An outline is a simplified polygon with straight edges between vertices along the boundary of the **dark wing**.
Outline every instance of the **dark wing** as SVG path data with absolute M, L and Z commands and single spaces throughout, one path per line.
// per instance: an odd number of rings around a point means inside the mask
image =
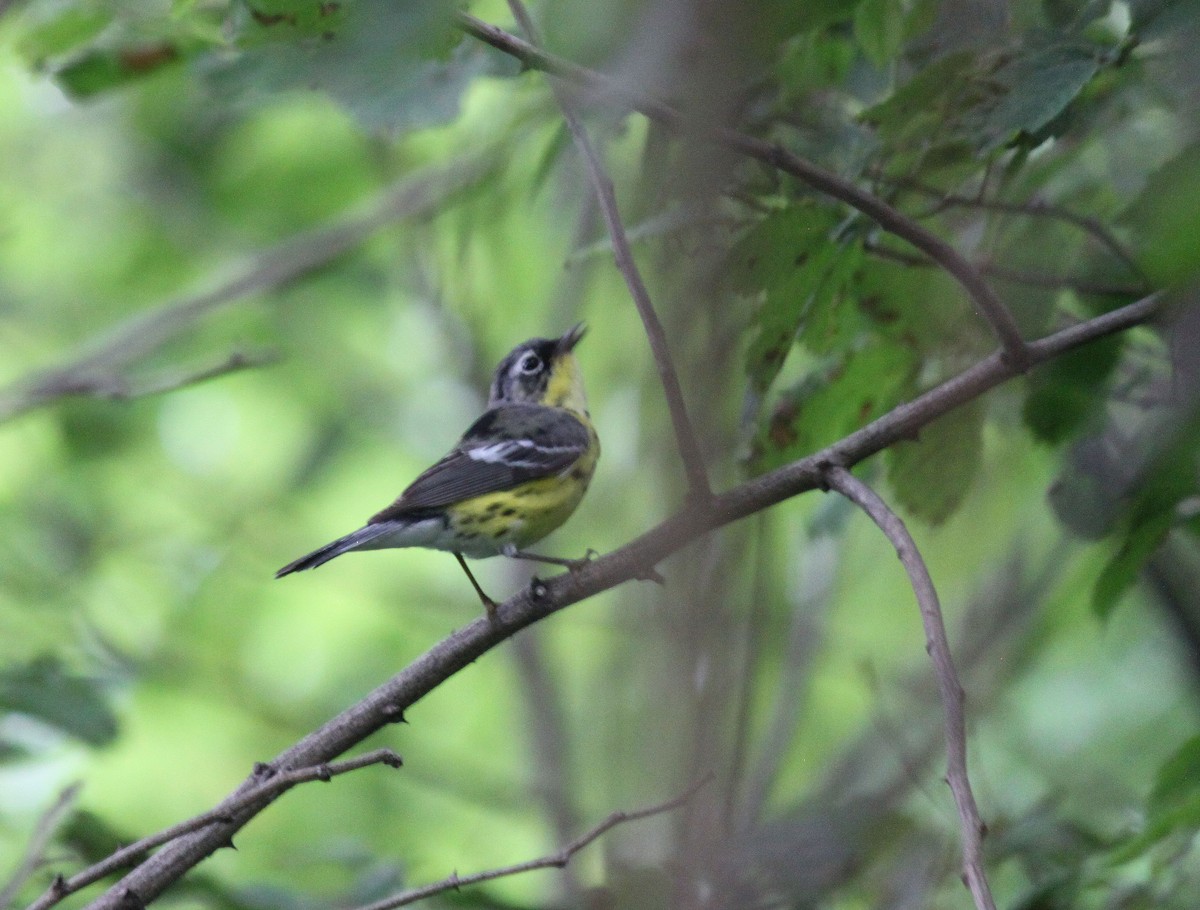
M 506 405 L 489 410 L 474 423 L 450 453 L 419 476 L 394 503 L 369 519 L 371 524 L 409 516 L 415 512 L 442 507 L 468 498 L 509 489 L 531 480 L 554 475 L 568 468 L 587 451 L 590 440 L 588 430 L 579 420 L 564 410 L 533 405 Z

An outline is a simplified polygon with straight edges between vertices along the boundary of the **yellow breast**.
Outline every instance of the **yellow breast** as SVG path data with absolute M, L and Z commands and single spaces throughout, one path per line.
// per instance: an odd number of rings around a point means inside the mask
M 588 450 L 570 466 L 557 474 L 527 482 L 511 489 L 474 497 L 457 504 L 449 511 L 453 531 L 463 539 L 462 553 L 477 558 L 498 553 L 504 546 L 513 545 L 521 549 L 536 543 L 563 524 L 577 508 L 587 489 L 598 461 L 600 446 L 596 432 L 585 414 L 575 414 L 588 429 L 590 440 Z

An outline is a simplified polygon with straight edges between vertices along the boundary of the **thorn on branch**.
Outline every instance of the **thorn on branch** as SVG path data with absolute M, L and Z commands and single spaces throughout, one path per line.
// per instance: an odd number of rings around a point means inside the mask
M 408 723 L 402 708 L 396 704 L 388 703 L 381 708 L 381 713 L 387 723 Z
M 529 589 L 530 597 L 534 602 L 545 602 L 549 596 L 549 591 L 545 583 L 535 576 L 531 580 Z
M 655 566 L 651 566 L 640 571 L 634 578 L 639 581 L 650 582 L 665 587 L 666 583 L 665 577 L 659 572 Z

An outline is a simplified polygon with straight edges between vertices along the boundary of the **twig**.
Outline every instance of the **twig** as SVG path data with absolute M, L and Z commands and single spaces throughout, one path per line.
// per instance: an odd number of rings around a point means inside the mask
M 278 351 L 249 352 L 234 351 L 220 362 L 197 370 L 171 369 L 137 382 L 121 374 L 107 373 L 80 374 L 68 379 L 56 387 L 49 383 L 42 387 L 46 398 L 89 397 L 124 401 L 164 394 L 230 374 L 271 364 L 279 360 Z
M 328 781 L 333 777 L 376 764 L 384 764 L 394 768 L 402 767 L 402 759 L 392 750 L 383 747 L 352 759 L 334 763 L 324 763 L 278 771 L 270 765 L 260 765 L 251 779 L 262 781 L 232 796 L 213 811 L 206 812 L 119 849 L 101 861 L 68 878 L 57 876 L 49 888 L 28 910 L 47 910 L 69 895 L 128 865 L 150 850 L 168 843 L 190 833 L 212 826 L 218 827 L 231 824 L 233 816 L 244 808 L 272 800 L 283 792 L 298 784 L 311 781 Z M 226 845 L 231 842 L 231 830 L 226 837 Z
M 275 350 L 247 351 L 236 350 L 217 363 L 196 370 L 167 370 L 128 385 L 118 393 L 112 396 L 123 400 L 164 394 L 201 383 L 233 373 L 274 364 L 280 360 L 280 353 Z
M 1066 207 L 1036 199 L 1023 203 L 1006 201 L 982 196 L 966 196 L 955 193 L 949 193 L 911 178 L 892 178 L 876 172 L 875 178 L 938 200 L 941 205 L 963 208 L 975 208 L 1031 217 L 1042 217 L 1063 221 L 1074 225 L 1092 236 L 1126 266 L 1128 270 L 1142 280 L 1144 287 L 1138 293 L 1144 293 L 1148 278 L 1134 258 L 1099 219 L 1076 212 Z
M 6 910 L 15 900 L 17 895 L 25 883 L 45 861 L 45 853 L 59 825 L 71 809 L 82 787 L 81 783 L 77 782 L 66 787 L 46 811 L 40 816 L 32 833 L 24 855 L 14 870 L 8 881 L 0 891 L 0 910 Z
M 260 253 L 235 275 L 210 290 L 177 299 L 119 325 L 105 337 L 88 343 L 63 364 L 35 372 L 0 391 L 0 423 L 68 395 L 86 393 L 97 378 L 120 376 L 124 368 L 162 347 L 207 314 L 256 292 L 278 288 L 326 264 L 357 246 L 364 238 L 396 220 L 424 215 L 442 205 L 446 198 L 484 177 L 495 165 L 490 153 L 442 167 L 426 169 L 394 185 L 370 211 L 295 237 Z
M 966 734 L 964 712 L 965 696 L 954 665 L 937 593 L 925 563 L 905 524 L 870 487 L 843 467 L 834 465 L 825 474 L 828 485 L 853 502 L 869 516 L 892 543 L 908 575 L 918 603 L 925 631 L 927 650 L 932 660 L 944 710 L 947 757 L 947 777 L 958 811 L 963 841 L 962 849 L 964 881 L 973 897 L 977 910 L 996 910 L 983 865 L 982 839 L 986 829 L 980 817 L 968 776 Z
M 1062 277 L 1006 267 L 984 262 L 976 266 L 982 273 L 1006 282 L 1051 290 L 1067 289 L 1089 295 L 1135 298 L 1146 293 L 1146 288 L 1129 285 L 1119 285 L 1095 282 L 1069 277 Z M 891 248 L 875 243 L 868 242 L 863 246 L 867 252 L 889 260 L 917 267 L 936 267 L 937 263 L 926 257 Z
M 408 890 L 376 902 L 356 908 L 356 910 L 392 910 L 437 894 L 467 886 L 540 869 L 565 867 L 574 855 L 616 826 L 671 811 L 686 804 L 711 778 L 705 776 L 694 782 L 680 795 L 659 804 L 631 811 L 617 810 L 554 853 L 528 861 L 465 876 L 455 873 L 438 882 Z
M 627 106 L 675 132 L 697 137 L 751 157 L 796 177 L 817 190 L 842 201 L 871 218 L 884 229 L 900 237 L 931 257 L 961 284 L 999 340 L 1010 363 L 1020 371 L 1030 367 L 1027 347 L 1011 314 L 991 290 L 977 269 L 947 242 L 878 197 L 776 145 L 728 128 L 710 127 L 692 121 L 674 107 L 623 87 L 618 80 L 560 58 L 476 17 L 461 12 L 456 15 L 456 23 L 465 32 L 527 65 L 583 86 Z
M 626 283 L 642 321 L 664 391 L 673 428 L 687 477 L 690 498 L 704 503 L 712 496 L 702 453 L 685 402 L 664 329 L 655 311 L 646 286 L 634 259 L 618 208 L 614 188 L 580 118 L 562 86 L 552 78 L 551 88 L 584 163 L 612 242 L 615 263 Z M 521 0 L 509 0 L 509 6 L 532 46 L 540 44 L 536 29 Z
M 520 630 L 571 605 L 624 582 L 646 576 L 659 562 L 711 531 L 822 485 L 829 464 L 853 465 L 912 435 L 925 425 L 1022 373 L 998 352 L 822 450 L 715 495 L 706 510 L 684 508 L 639 537 L 575 570 L 547 580 L 535 591 L 525 588 L 500 606 L 494 619 L 481 617 L 442 640 L 386 682 L 278 756 L 274 767 L 300 767 L 330 761 L 384 726 L 403 720 L 404 711 L 445 681 Z M 157 851 L 89 906 L 95 910 L 121 910 L 129 895 L 147 904 L 218 848 L 259 812 L 260 804 L 239 808 L 226 825 L 198 830 Z M 1156 294 L 1029 343 L 1030 362 L 1040 364 L 1082 345 L 1149 321 L 1164 308 L 1164 295 Z M 252 777 L 238 792 L 255 785 Z

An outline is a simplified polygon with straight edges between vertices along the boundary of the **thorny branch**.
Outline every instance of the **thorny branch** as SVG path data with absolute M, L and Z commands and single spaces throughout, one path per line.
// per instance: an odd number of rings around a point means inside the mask
M 498 608 L 495 619 L 481 617 L 437 644 L 388 681 L 280 755 L 271 764 L 281 771 L 330 761 L 386 725 L 404 720 L 404 711 L 462 669 L 522 629 L 590 596 L 645 575 L 664 559 L 707 533 L 805 492 L 823 487 L 830 464 L 851 467 L 914 433 L 937 418 L 977 398 L 1023 372 L 998 352 L 820 451 L 713 496 L 706 504 L 691 503 L 643 535 L 571 572 L 549 579 L 536 589 L 520 591 Z M 95 910 L 121 910 L 130 899 L 147 904 L 212 853 L 228 844 L 230 836 L 251 820 L 270 799 L 242 804 L 241 795 L 258 784 L 252 776 L 215 811 L 229 815 L 222 825 L 206 827 L 177 839 L 155 853 L 90 905 Z M 1028 352 L 1031 364 L 1040 364 L 1087 343 L 1149 321 L 1164 308 L 1163 296 L 1156 294 L 1029 343 Z
M 825 475 L 829 486 L 850 500 L 869 516 L 892 543 L 908 575 L 919 606 L 926 637 L 927 649 L 933 664 L 945 715 L 945 734 L 947 753 L 947 779 L 958 809 L 963 842 L 962 848 L 964 881 L 972 894 L 977 910 L 992 910 L 996 908 L 983 865 L 982 842 L 985 827 L 980 817 L 968 776 L 965 718 L 965 696 L 953 662 L 937 592 L 921 554 L 904 523 L 868 485 L 840 466 L 832 466 Z
M 397 768 L 402 767 L 402 758 L 387 748 L 372 751 L 352 759 L 334 763 L 322 763 L 280 771 L 269 765 L 259 765 L 250 779 L 254 783 L 212 811 L 206 812 L 119 849 L 101 861 L 68 878 L 57 876 L 50 887 L 28 910 L 46 910 L 70 895 L 114 872 L 131 865 L 145 853 L 195 831 L 212 827 L 219 828 L 230 823 L 233 814 L 247 807 L 257 806 L 259 810 L 285 791 L 301 783 L 312 781 L 329 781 L 333 777 L 376 764 Z M 230 845 L 232 831 L 226 836 Z
M 582 121 L 561 84 L 551 77 L 552 90 L 585 166 L 611 239 L 614 259 L 634 301 L 645 330 L 664 391 L 669 413 L 688 481 L 689 496 L 706 500 L 711 494 L 703 457 L 693 425 L 688 415 L 680 383 L 663 326 L 654 308 L 644 281 L 634 259 L 625 228 L 619 213 L 614 187 Z M 534 46 L 540 43 L 534 24 L 521 0 L 509 0 L 510 10 Z
M 437 894 L 467 886 L 540 869 L 565 867 L 573 856 L 616 826 L 668 812 L 685 805 L 708 781 L 710 777 L 703 777 L 695 782 L 679 795 L 662 803 L 640 809 L 627 811 L 617 810 L 554 853 L 528 861 L 461 877 L 456 873 L 438 882 L 405 891 L 374 903 L 357 908 L 357 910 L 392 910 Z
M 817 190 L 842 201 L 871 218 L 883 228 L 908 242 L 937 262 L 962 285 L 999 340 L 1007 359 L 1021 371 L 1030 365 L 1027 347 L 1011 314 L 992 291 L 978 270 L 947 242 L 878 197 L 776 145 L 728 128 L 706 126 L 692 122 L 679 110 L 624 87 L 617 80 L 551 54 L 499 28 L 461 11 L 455 21 L 464 32 L 521 61 L 525 66 L 538 69 L 596 92 L 601 96 L 627 106 L 676 133 L 694 136 L 751 157 L 796 177 Z

